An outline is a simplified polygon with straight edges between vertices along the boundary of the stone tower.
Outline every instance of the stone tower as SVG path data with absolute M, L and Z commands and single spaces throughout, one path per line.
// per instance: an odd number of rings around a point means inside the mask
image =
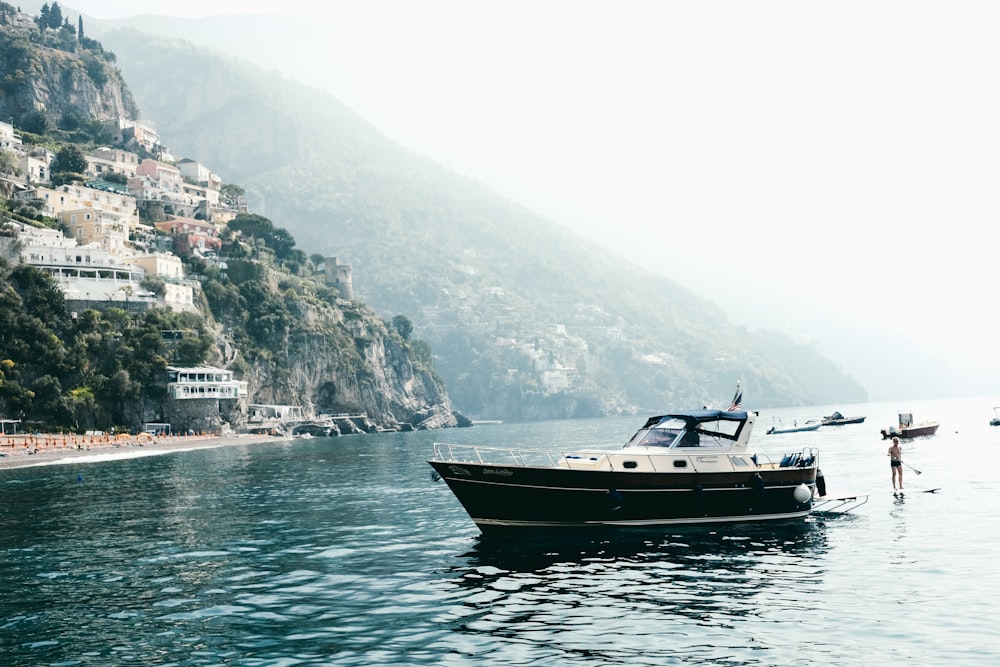
M 354 299 L 352 281 L 352 269 L 351 265 L 345 264 L 340 264 L 337 257 L 325 257 L 325 282 L 328 286 L 335 287 L 339 291 L 342 298 L 349 300 Z

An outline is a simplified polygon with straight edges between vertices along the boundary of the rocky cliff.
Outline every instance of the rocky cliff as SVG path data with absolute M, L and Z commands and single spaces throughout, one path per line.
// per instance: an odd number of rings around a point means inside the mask
M 290 333 L 285 354 L 280 356 L 259 356 L 247 364 L 241 378 L 248 382 L 248 392 L 256 403 L 291 405 L 299 405 L 307 415 L 350 413 L 364 413 L 378 428 L 410 430 L 462 426 L 469 422 L 453 410 L 442 382 L 433 372 L 416 361 L 404 341 L 375 317 L 348 319 L 337 309 L 300 304 L 303 326 Z M 345 348 L 343 337 L 331 331 L 331 327 L 347 332 L 355 343 Z M 227 417 L 234 427 L 244 426 L 241 415 L 230 413 Z
M 92 40 L 79 41 L 72 30 L 40 28 L 24 13 L 0 11 L 0 118 L 11 118 L 17 127 L 37 132 L 37 120 L 42 114 L 60 127 L 73 130 L 78 122 L 121 118 L 136 119 L 139 115 L 138 107 L 114 62 L 114 55 L 103 51 L 100 45 Z

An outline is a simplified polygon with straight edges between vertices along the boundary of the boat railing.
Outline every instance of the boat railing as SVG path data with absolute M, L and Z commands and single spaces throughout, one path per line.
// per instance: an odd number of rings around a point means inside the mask
M 566 455 L 557 451 L 534 450 L 474 445 L 467 445 L 444 443 L 433 443 L 434 459 L 441 461 L 475 463 L 486 465 L 513 465 L 522 467 L 537 466 L 553 466 Z
M 618 469 L 614 454 L 622 454 L 621 450 L 608 451 L 598 450 L 569 450 L 563 451 L 526 449 L 446 443 L 433 443 L 434 460 L 456 463 L 475 463 L 481 465 L 511 465 L 519 467 L 550 467 L 555 466 L 580 469 Z M 750 459 L 758 469 L 767 468 L 811 467 L 818 464 L 818 449 L 811 447 L 806 447 L 799 451 L 784 454 L 776 461 L 766 454 L 758 453 L 750 457 L 738 453 L 727 456 L 727 460 L 740 459 Z M 700 458 L 706 453 L 698 451 L 668 452 L 674 457 Z M 640 467 L 647 470 L 655 470 L 657 466 L 648 461 Z M 646 456 L 629 456 L 630 461 L 650 459 Z M 635 466 L 627 466 L 621 469 L 634 470 Z

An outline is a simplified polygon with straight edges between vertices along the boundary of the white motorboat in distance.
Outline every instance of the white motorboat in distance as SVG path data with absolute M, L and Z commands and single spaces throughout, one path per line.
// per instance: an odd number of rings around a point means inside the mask
M 822 421 L 816 419 L 805 421 L 805 423 L 800 425 L 796 422 L 794 422 L 792 427 L 787 427 L 773 426 L 767 430 L 767 434 L 778 434 L 804 432 L 814 431 L 819 429 L 823 425 Z
M 924 421 L 917 423 L 914 422 L 912 413 L 908 412 L 900 412 L 898 415 L 898 426 L 891 426 L 880 431 L 884 440 L 894 437 L 906 439 L 910 439 L 923 436 L 930 436 L 935 435 L 940 425 L 938 421 Z

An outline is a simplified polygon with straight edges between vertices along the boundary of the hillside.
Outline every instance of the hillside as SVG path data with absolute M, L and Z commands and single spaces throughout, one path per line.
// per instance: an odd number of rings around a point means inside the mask
M 168 40 L 129 30 L 115 30 L 102 35 L 103 42 L 117 54 L 119 65 L 144 115 L 158 119 L 159 132 L 183 153 L 211 164 L 246 189 L 253 206 L 287 229 L 311 252 L 337 256 L 353 267 L 356 293 L 385 315 L 405 314 L 433 349 L 435 363 L 458 410 L 480 418 L 546 418 L 687 406 L 723 399 L 741 378 L 755 407 L 857 401 L 867 398 L 863 388 L 810 347 L 796 344 L 776 332 L 752 333 L 730 324 L 717 306 L 672 282 L 599 247 L 473 181 L 399 147 L 334 98 L 259 69 L 176 40 Z M 712 262 L 710 245 L 734 239 L 709 239 L 705 248 L 663 248 L 663 262 L 682 252 Z
M 65 22 L 51 27 L 0 2 L 0 56 L 8 68 L 0 105 L 11 120 L 1 124 L 0 179 L 6 194 L 0 202 L 0 417 L 23 422 L 27 428 L 77 432 L 106 429 L 137 431 L 147 422 L 168 422 L 175 429 L 220 431 L 227 424 L 238 430 L 248 425 L 253 405 L 297 406 L 305 418 L 324 413 L 352 416 L 336 427 L 350 430 L 403 430 L 454 426 L 468 422 L 453 411 L 441 379 L 434 370 L 427 343 L 413 337 L 408 319 L 384 320 L 362 301 L 347 299 L 323 278 L 324 257 L 309 259 L 289 234 L 266 218 L 219 199 L 226 188 L 215 179 L 182 180 L 179 169 L 150 157 L 172 153 L 168 145 L 135 138 L 135 104 L 108 52 Z M 201 195 L 201 218 L 167 216 L 167 210 L 191 204 L 196 192 Z M 174 169 L 172 180 L 139 173 L 143 165 Z M 195 376 L 201 385 L 171 381 L 181 374 Z M 114 136 L 108 125 L 133 129 Z
M 114 63 L 114 56 L 104 51 L 100 43 L 87 37 L 78 40 L 74 29 L 69 28 L 40 30 L 25 14 L 19 14 L 12 5 L 0 2 L 0 72 L 4 73 L 0 87 L 0 117 L 11 120 L 20 129 L 39 134 L 57 130 L 67 139 L 84 140 L 93 133 L 93 120 L 119 117 L 132 118 L 138 115 L 136 104 Z

